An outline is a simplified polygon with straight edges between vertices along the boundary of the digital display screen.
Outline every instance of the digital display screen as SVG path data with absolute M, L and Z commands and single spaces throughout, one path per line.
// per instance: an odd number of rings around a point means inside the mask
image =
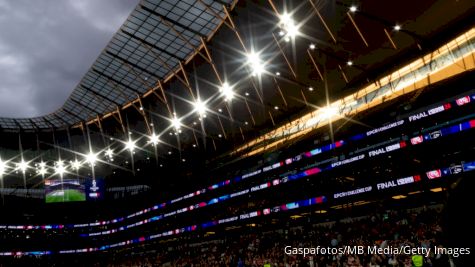
M 85 185 L 76 178 L 50 178 L 45 180 L 45 199 L 46 203 L 69 202 L 84 201 L 86 200 Z
M 91 178 L 86 180 L 85 186 L 86 190 L 86 196 L 87 200 L 92 200 L 103 199 L 104 197 L 104 180 L 100 178 L 95 178 L 93 179 Z

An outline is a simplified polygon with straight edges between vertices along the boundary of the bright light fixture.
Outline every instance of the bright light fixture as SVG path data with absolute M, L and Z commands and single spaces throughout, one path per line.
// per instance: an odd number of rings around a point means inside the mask
M 5 162 L 3 162 L 0 158 L 0 175 L 3 175 L 5 171 L 7 166 Z
M 173 128 L 177 130 L 181 127 L 181 123 L 180 119 L 175 116 L 172 120 L 171 118 L 171 124 Z
M 336 115 L 338 114 L 338 109 L 337 107 L 327 106 L 328 107 L 321 108 L 320 111 L 321 113 L 320 118 L 323 120 L 330 119 Z
M 280 21 L 279 26 L 285 34 L 285 37 L 286 41 L 292 39 L 290 38 L 295 38 L 299 33 L 298 27 L 295 23 L 295 22 L 292 18 L 289 13 L 285 13 L 280 16 Z
M 354 12 L 353 13 L 357 11 L 357 7 L 353 5 L 349 8 L 350 12 Z
M 136 147 L 135 142 L 136 141 L 134 141 L 130 139 L 128 139 L 130 140 L 126 142 L 125 147 L 127 149 L 132 152 Z
M 40 175 L 45 176 L 43 175 L 47 174 L 47 172 L 46 168 L 40 168 L 38 172 Z
M 207 108 L 205 102 L 202 102 L 199 98 L 193 103 L 194 109 L 194 111 L 198 113 L 201 117 L 202 116 L 206 113 Z
M 81 166 L 81 162 L 80 162 L 76 159 L 73 161 L 71 161 L 71 167 L 75 170 L 79 170 L 79 169 Z
M 349 66 L 352 66 L 353 64 L 353 62 L 351 60 L 347 62 L 348 67 Z
M 397 31 L 401 30 L 401 26 L 396 24 L 394 27 L 394 30 Z
M 88 155 L 86 155 L 86 161 L 92 165 L 94 165 L 97 160 L 97 154 L 96 154 L 91 151 L 90 151 Z
M 60 160 L 56 162 L 55 167 L 55 173 L 60 175 L 62 176 L 66 171 L 66 169 L 63 163 L 64 162 Z
M 259 55 L 260 54 L 254 53 L 256 52 L 252 52 L 247 55 L 247 62 L 249 66 L 250 66 L 252 71 L 252 75 L 254 76 L 262 74 L 265 70 L 264 65 Z
M 108 158 L 112 158 L 113 156 L 113 150 L 109 148 L 105 151 L 105 154 Z
M 153 144 L 153 145 L 157 145 L 159 142 L 159 136 L 158 136 L 154 133 L 150 136 L 149 141 L 149 142 Z
M 26 162 L 22 159 L 20 163 L 17 163 L 17 169 L 21 170 L 24 174 L 27 169 L 29 167 L 27 162 Z
M 228 101 L 233 99 L 234 97 L 234 92 L 232 86 L 231 86 L 226 82 L 224 82 L 220 88 L 219 90 L 222 96 L 224 97 L 225 101 Z
M 316 45 L 312 43 L 312 44 L 309 45 L 309 47 L 312 51 L 313 50 L 316 48 Z

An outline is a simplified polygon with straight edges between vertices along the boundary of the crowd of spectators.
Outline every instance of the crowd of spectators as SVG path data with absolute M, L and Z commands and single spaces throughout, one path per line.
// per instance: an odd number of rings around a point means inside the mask
M 187 267 L 224 266 L 238 267 L 251 266 L 274 267 L 274 266 L 293 267 L 310 266 L 314 267 L 341 266 L 355 267 L 362 266 L 366 267 L 421 266 L 450 266 L 450 255 L 435 254 L 432 250 L 427 258 L 421 255 L 387 254 L 346 254 L 306 255 L 290 255 L 285 253 L 285 247 L 290 246 L 294 248 L 328 247 L 335 248 L 346 246 L 375 246 L 379 248 L 408 246 L 415 247 L 425 247 L 444 246 L 444 241 L 440 224 L 440 212 L 434 208 L 421 208 L 416 210 L 392 211 L 322 223 L 311 223 L 304 217 L 297 219 L 283 227 L 280 225 L 274 229 L 257 225 L 246 226 L 230 231 L 212 233 L 206 237 L 201 232 L 201 238 L 194 236 L 183 237 L 176 240 L 149 245 L 131 250 L 116 251 L 100 255 L 86 255 L 76 256 L 74 261 L 67 259 L 62 259 L 64 266 L 107 266 L 114 267 L 119 266 L 142 267 L 165 266 Z M 48 266 L 63 266 L 60 262 L 50 261 Z M 32 261 L 31 266 L 38 266 L 41 261 Z M 87 263 L 77 259 L 83 257 L 89 258 Z M 48 262 L 47 258 L 42 261 Z
M 358 218 L 350 218 L 334 222 L 315 224 L 309 224 L 303 219 L 286 229 L 276 229 L 263 232 L 255 229 L 240 231 L 240 234 L 226 234 L 225 238 L 209 239 L 205 242 L 198 243 L 178 242 L 175 246 L 171 245 L 147 254 L 134 254 L 120 255 L 108 266 L 179 266 L 183 267 L 226 266 L 240 267 L 247 266 L 281 266 L 286 267 L 315 266 L 352 266 L 379 267 L 388 266 L 451 266 L 449 255 L 436 254 L 432 251 L 428 258 L 422 255 L 386 254 L 357 254 L 315 255 L 306 256 L 285 254 L 285 246 L 308 248 L 318 246 L 336 248 L 345 246 L 397 247 L 405 246 L 430 248 L 443 245 L 442 229 L 440 225 L 440 213 L 434 209 L 421 209 L 416 211 L 392 211 L 382 214 L 376 214 Z

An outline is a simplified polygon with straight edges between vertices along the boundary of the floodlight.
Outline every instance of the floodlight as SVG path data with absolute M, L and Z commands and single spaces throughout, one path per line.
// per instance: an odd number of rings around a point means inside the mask
M 354 12 L 353 13 L 357 11 L 357 7 L 353 5 L 354 6 L 352 6 L 349 8 L 350 12 Z
M 135 144 L 136 142 L 130 139 L 129 139 L 128 143 L 127 141 L 125 145 L 126 149 L 130 150 L 131 152 L 135 149 L 136 145 Z
M 29 167 L 27 162 L 26 162 L 22 159 L 20 163 L 17 163 L 17 169 L 21 170 L 24 174 L 27 169 Z
M 181 120 L 175 116 L 169 121 L 171 122 L 171 126 L 175 129 L 177 130 L 180 129 L 181 125 Z
M 202 102 L 199 98 L 193 103 L 194 109 L 194 111 L 198 113 L 201 117 L 202 116 L 206 113 L 207 108 L 205 102 Z
M 397 31 L 401 30 L 401 26 L 399 25 L 395 25 L 394 28 L 395 31 Z
M 250 67 L 251 67 L 253 77 L 254 76 L 259 75 L 265 71 L 264 65 L 258 53 L 252 52 L 247 55 L 247 62 Z
M 87 156 L 86 154 L 86 161 L 90 163 L 91 165 L 95 165 L 94 164 L 97 160 L 97 154 L 94 154 L 91 150 Z
M 7 167 L 6 162 L 3 162 L 0 158 L 0 175 L 3 175 Z
M 44 176 L 47 172 L 46 168 L 40 168 L 38 172 L 40 175 Z
M 334 116 L 338 114 L 338 109 L 337 107 L 327 106 L 328 107 L 321 108 L 320 111 L 321 113 L 320 118 L 324 120 L 326 119 L 330 119 Z
M 232 87 L 226 82 L 224 82 L 220 88 L 221 95 L 225 98 L 225 101 L 232 100 L 234 97 L 234 92 Z
M 64 162 L 60 160 L 56 162 L 55 169 L 55 173 L 60 175 L 62 176 L 66 171 L 66 169 L 63 163 Z
M 280 21 L 279 25 L 285 34 L 286 40 L 290 40 L 290 38 L 295 38 L 299 33 L 298 27 L 295 23 L 295 22 L 290 15 L 291 14 L 285 13 L 280 16 Z
M 80 170 L 79 169 L 81 166 L 81 162 L 79 162 L 76 158 L 75 161 L 71 161 L 71 167 L 76 170 Z
M 113 150 L 109 148 L 105 151 L 105 155 L 110 158 L 114 157 L 113 156 Z
M 158 144 L 160 140 L 159 141 L 159 136 L 158 136 L 154 133 L 150 136 L 149 141 L 149 142 L 153 144 L 153 145 L 157 145 Z

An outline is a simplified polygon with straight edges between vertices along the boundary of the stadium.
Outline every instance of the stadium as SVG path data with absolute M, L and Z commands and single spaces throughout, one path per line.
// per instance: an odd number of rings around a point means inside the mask
M 0 230 L 0 266 L 319 266 L 472 266 L 472 210 L 475 167 L 475 2 L 467 0 L 449 1 L 190 0 L 90 1 L 54 2 L 0 1 L 0 131 L 0 183 L 1 203 Z

